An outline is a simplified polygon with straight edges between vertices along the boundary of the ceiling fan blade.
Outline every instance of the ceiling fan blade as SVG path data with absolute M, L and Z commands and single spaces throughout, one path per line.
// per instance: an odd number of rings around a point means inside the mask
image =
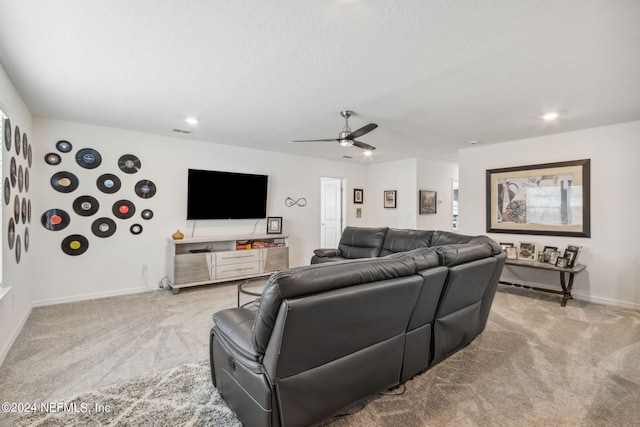
M 295 140 L 292 142 L 335 142 L 340 140 L 334 138 L 332 139 L 322 139 L 304 140 Z
M 378 127 L 378 125 L 373 123 L 369 123 L 371 124 L 366 125 L 363 127 L 352 132 L 348 135 L 347 134 L 346 139 L 354 139 L 364 135 L 372 131 L 373 130 Z
M 376 148 L 368 144 L 358 141 L 353 140 L 353 145 L 359 148 L 372 151 L 373 150 L 377 149 Z

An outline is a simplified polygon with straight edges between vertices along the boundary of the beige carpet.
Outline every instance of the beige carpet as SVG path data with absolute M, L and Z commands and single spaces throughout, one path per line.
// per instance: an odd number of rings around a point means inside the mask
M 466 348 L 427 372 L 409 381 L 404 388 L 394 390 L 393 394 L 375 397 L 361 410 L 347 416 L 337 417 L 324 424 L 334 426 L 629 426 L 637 426 L 640 419 L 640 311 L 593 304 L 573 300 L 564 308 L 560 307 L 558 297 L 522 289 L 500 287 L 485 331 Z M 113 403 L 112 415 L 99 414 L 79 425 L 147 425 L 236 426 L 237 422 L 212 387 L 205 360 L 199 364 L 189 363 L 174 370 L 164 371 L 112 387 L 102 388 L 74 397 L 90 405 Z M 211 302 L 217 292 L 227 292 L 225 297 L 235 303 L 233 289 L 203 291 L 201 298 Z M 63 425 L 51 417 L 43 424 L 41 415 L 24 419 L 35 425 Z M 10 386 L 0 384 L 3 401 L 12 400 Z M 199 297 L 195 293 L 182 300 L 185 310 L 190 302 L 198 306 Z M 119 356 L 105 351 L 103 363 Z M 17 363 L 13 359 L 13 364 L 27 370 L 29 363 Z M 6 363 L 0 370 L 0 381 L 7 369 Z M 22 385 L 21 394 L 27 393 L 29 387 Z M 206 333 L 200 338 L 206 347 Z M 176 299 L 167 301 L 174 307 Z M 63 414 L 63 422 L 70 419 Z

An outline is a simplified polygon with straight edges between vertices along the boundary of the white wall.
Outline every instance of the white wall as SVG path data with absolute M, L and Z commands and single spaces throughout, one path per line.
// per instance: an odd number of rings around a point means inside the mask
M 637 241 L 640 234 L 640 223 L 635 218 L 640 209 L 637 186 L 640 181 L 640 121 L 622 124 L 462 150 L 459 154 L 460 188 L 460 232 L 464 234 L 486 234 L 485 173 L 487 169 L 591 158 L 591 238 L 554 237 L 506 234 L 489 234 L 492 238 L 504 242 L 534 241 L 546 245 L 565 247 L 568 243 L 584 246 L 580 261 L 588 267 L 585 271 L 576 275 L 573 294 L 577 297 L 601 302 L 640 306 L 640 251 Z M 502 277 L 558 289 L 559 278 L 555 274 L 528 269 L 508 267 Z
M 368 165 L 368 185 L 364 195 L 367 201 L 367 216 L 368 224 L 373 227 L 386 226 L 396 228 L 415 228 L 417 216 L 417 192 L 416 188 L 417 178 L 417 159 L 412 159 Z M 383 199 L 385 190 L 397 190 L 397 208 L 384 208 Z
M 417 216 L 417 224 L 415 228 L 429 230 L 442 230 L 451 231 L 453 222 L 452 220 L 453 210 L 452 206 L 453 200 L 453 180 L 458 180 L 458 164 L 456 163 L 419 159 L 417 163 L 417 172 L 418 190 L 424 190 L 437 191 L 437 205 L 436 214 L 425 214 Z
M 157 288 L 157 284 L 166 274 L 167 240 L 177 228 L 190 237 L 195 222 L 186 220 L 186 196 L 187 168 L 193 168 L 264 174 L 269 175 L 268 216 L 283 216 L 283 233 L 290 235 L 290 262 L 292 266 L 308 264 L 313 251 L 320 246 L 320 177 L 327 176 L 347 179 L 348 194 L 352 194 L 354 188 L 366 188 L 366 166 L 350 163 L 329 161 L 196 141 L 60 121 L 36 118 L 35 123 L 35 136 L 39 146 L 34 156 L 42 165 L 34 179 L 44 190 L 43 195 L 34 205 L 34 216 L 37 220 L 32 233 L 32 250 L 40 268 L 33 272 L 34 299 L 38 305 L 94 296 L 109 295 Z M 114 201 L 127 197 L 136 204 L 138 211 L 147 208 L 154 210 L 154 217 L 149 221 L 142 220 L 138 213 L 130 220 L 116 220 L 119 229 L 112 237 L 101 239 L 91 234 L 90 225 L 98 216 L 113 217 L 110 210 Z M 222 221 L 197 221 L 194 236 L 223 235 L 253 232 L 256 220 L 226 220 Z M 40 215 L 50 208 L 62 208 L 71 213 L 71 226 L 61 231 L 50 231 L 39 225 Z M 49 183 L 52 173 L 67 169 L 78 176 L 81 185 L 74 193 L 63 194 L 55 191 Z M 67 256 L 60 250 L 61 239 L 74 232 L 89 238 L 89 251 L 79 256 Z M 80 217 L 74 213 L 71 206 L 74 199 L 83 193 L 96 197 L 101 205 L 98 213 L 90 217 Z M 84 147 L 97 149 L 102 155 L 102 166 L 92 170 L 80 168 L 72 154 Z M 110 195 L 102 193 L 95 188 L 96 177 L 104 173 L 114 173 L 122 178 L 123 188 L 117 193 Z M 73 153 L 64 154 L 61 166 L 51 166 L 44 163 L 45 154 L 55 150 L 55 143 L 62 139 L 70 141 L 74 148 Z M 140 157 L 142 164 L 140 172 L 126 176 L 117 167 L 118 157 L 129 153 Z M 151 199 L 140 199 L 133 191 L 134 184 L 140 179 L 149 179 L 157 185 L 157 194 Z M 293 199 L 306 198 L 308 205 L 287 207 L 284 200 L 288 197 Z M 144 226 L 143 233 L 135 237 L 128 229 L 135 222 Z M 266 220 L 260 220 L 256 227 L 256 233 L 266 233 Z M 355 210 L 350 208 L 348 222 L 356 224 Z M 215 188 L 210 193 L 202 195 L 215 201 Z M 143 272 L 142 263 L 148 264 L 148 270 Z
M 12 190 L 10 203 L 8 207 L 2 202 L 3 215 L 4 221 L 0 235 L 2 239 L 2 258 L 3 268 L 2 287 L 11 287 L 10 291 L 0 299 L 0 364 L 3 360 L 10 347 L 20 330 L 30 311 L 32 296 L 31 282 L 28 278 L 29 272 L 33 270 L 36 265 L 32 256 L 22 248 L 21 262 L 17 265 L 15 249 L 9 249 L 7 237 L 7 230 L 8 218 L 13 216 L 13 198 L 17 192 L 17 188 Z M 2 67 L 0 65 L 0 109 L 10 118 L 13 131 L 18 124 L 21 134 L 26 133 L 30 142 L 33 140 L 32 125 L 32 116 Z M 12 143 L 11 152 L 7 152 L 3 141 L 2 146 L 3 154 L 2 158 L 4 175 L 9 176 L 9 166 L 11 157 L 16 155 L 14 144 Z M 16 228 L 17 233 L 24 239 L 24 231 L 27 226 L 21 223 Z M 31 186 L 28 196 L 33 199 L 37 197 L 37 190 Z M 18 162 L 25 163 L 21 153 Z

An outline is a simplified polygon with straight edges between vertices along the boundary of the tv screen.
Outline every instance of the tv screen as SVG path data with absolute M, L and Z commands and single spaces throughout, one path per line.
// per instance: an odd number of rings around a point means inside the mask
M 188 169 L 188 178 L 187 219 L 257 219 L 266 218 L 268 176 L 228 172 Z

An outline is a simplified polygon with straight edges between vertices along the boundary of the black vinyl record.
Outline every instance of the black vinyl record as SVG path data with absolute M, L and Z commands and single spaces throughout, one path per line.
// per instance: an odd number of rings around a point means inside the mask
M 28 252 L 29 248 L 30 235 L 28 227 L 26 229 L 25 227 L 24 244 L 24 248 L 25 252 Z
M 104 218 L 99 218 L 95 220 L 92 224 L 91 228 L 93 233 L 98 237 L 104 238 L 109 237 L 115 233 L 117 228 L 116 223 L 111 218 L 103 217 Z
M 83 254 L 88 248 L 89 244 L 88 240 L 83 236 L 78 234 L 74 234 L 64 238 L 61 245 L 62 251 L 69 255 L 74 256 Z
M 18 155 L 20 154 L 21 146 L 21 136 L 19 126 L 15 125 L 14 137 L 14 141 L 16 154 Z
M 7 237 L 8 239 L 8 243 L 9 249 L 13 249 L 15 242 L 15 222 L 13 218 L 10 218 L 9 220 Z
M 23 198 L 21 204 L 21 215 L 22 223 L 25 224 L 27 223 L 27 199 L 25 198 Z
M 21 259 L 21 239 L 19 235 L 17 237 L 16 235 L 15 250 L 16 263 L 19 264 Z
M 89 216 L 93 215 L 98 211 L 99 207 L 99 203 L 97 199 L 93 197 L 88 195 L 84 195 L 79 197 L 74 200 L 73 204 L 73 208 L 75 212 L 79 215 L 84 216 Z
M 154 217 L 153 216 L 154 214 L 152 210 L 148 209 L 144 209 L 141 213 L 141 217 L 146 220 L 149 220 Z
M 115 202 L 112 209 L 113 214 L 117 217 L 121 219 L 126 219 L 132 217 L 135 213 L 135 205 L 131 201 L 125 200 L 120 200 Z
M 10 173 L 11 187 L 15 187 L 17 180 L 17 166 L 15 157 L 12 157 L 10 161 Z
M 51 179 L 51 184 L 53 188 L 60 192 L 64 193 L 68 193 L 72 192 L 77 188 L 79 184 L 79 180 L 72 172 L 63 171 L 54 174 Z
M 54 209 L 56 208 L 47 210 L 42 216 L 41 221 L 42 225 L 47 229 L 53 231 L 58 231 L 63 229 L 67 227 L 70 223 L 70 218 L 69 214 L 65 211 L 61 209 Z
M 52 152 L 45 155 L 45 162 L 50 165 L 57 165 L 61 163 L 61 158 L 59 154 L 55 153 Z
M 27 222 L 30 223 L 31 223 L 31 216 L 32 211 L 31 204 L 31 200 L 28 200 L 27 205 Z
M 130 228 L 130 232 L 135 235 L 138 235 L 142 233 L 143 229 L 142 225 L 138 224 L 133 224 Z
M 32 167 L 32 158 L 33 160 L 32 147 L 30 143 L 28 147 L 28 152 L 27 156 L 28 164 L 29 167 Z
M 67 153 L 71 151 L 72 149 L 72 145 L 69 141 L 63 140 L 61 140 L 56 143 L 56 147 L 60 152 Z
M 11 142 L 12 144 L 11 137 L 11 123 L 9 118 L 5 118 L 4 121 L 3 125 L 4 131 L 4 143 L 7 151 L 11 151 Z
M 25 168 L 24 177 L 24 182 L 25 192 L 29 192 L 30 180 L 30 176 L 29 169 L 27 168 Z
M 10 184 L 9 179 L 8 177 L 5 177 L 4 182 L 4 201 L 5 205 L 8 205 L 10 201 L 11 192 L 11 188 Z
M 22 150 L 24 159 L 26 160 L 28 156 L 28 141 L 27 134 L 25 133 L 23 133 L 22 142 Z
M 92 169 L 96 168 L 100 165 L 102 160 L 101 156 L 98 151 L 90 148 L 84 148 L 79 150 L 76 154 L 75 158 L 77 163 L 82 167 L 88 169 Z
M 20 199 L 18 195 L 16 195 L 14 199 L 14 216 L 16 223 L 19 223 L 20 213 Z
M 119 178 L 115 175 L 106 173 L 97 178 L 97 186 L 99 190 L 105 193 L 110 194 L 117 192 L 121 187 L 121 182 Z
M 135 173 L 139 171 L 141 167 L 141 162 L 137 156 L 130 154 L 126 154 L 121 156 L 118 161 L 118 165 L 121 170 L 126 173 L 131 174 Z
M 21 164 L 18 168 L 18 171 L 17 180 L 19 192 L 22 192 L 24 187 L 24 171 L 22 166 Z
M 135 191 L 138 196 L 144 199 L 150 198 L 154 196 L 156 192 L 156 186 L 152 181 L 148 180 L 142 180 L 135 184 Z

